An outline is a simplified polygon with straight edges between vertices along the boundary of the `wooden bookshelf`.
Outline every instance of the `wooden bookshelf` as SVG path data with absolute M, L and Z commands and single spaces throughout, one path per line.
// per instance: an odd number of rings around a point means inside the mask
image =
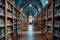
M 46 5 L 44 8 L 44 12 L 45 10 L 44 15 L 44 25 L 47 25 L 45 26 L 46 28 L 46 32 L 47 36 L 46 34 L 47 39 L 45 40 L 60 40 L 60 25 L 59 27 L 60 23 L 60 14 L 59 16 L 60 12 L 60 0 L 50 0 Z M 47 16 L 47 17 L 46 18 L 46 16 Z M 44 29 L 44 31 L 45 31 L 45 30 Z
M 18 30 L 21 26 L 20 27 L 21 24 L 17 22 L 20 22 L 20 18 L 21 16 L 19 15 L 22 15 L 20 11 L 21 10 L 17 10 L 19 9 L 15 6 L 15 4 L 9 0 L 0 0 L 0 33 L 1 31 L 0 36 L 0 40 L 14 40 L 17 35 L 19 30 Z M 22 21 L 22 20 L 21 19 L 21 21 Z M 1 34 L 2 34 L 2 35 L 1 36 Z
M 43 31 L 42 30 L 42 26 L 43 22 L 42 24 L 43 20 L 43 15 L 40 11 L 37 16 L 36 15 L 34 25 L 35 31 Z M 38 30 L 36 30 L 36 29 L 37 29 Z

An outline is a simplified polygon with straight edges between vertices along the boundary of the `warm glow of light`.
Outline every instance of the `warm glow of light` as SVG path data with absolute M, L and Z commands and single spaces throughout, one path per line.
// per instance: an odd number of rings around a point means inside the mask
M 46 1 L 46 5 L 48 2 L 49 1 Z
M 21 12 L 23 10 L 21 7 Z
M 29 16 L 29 23 L 32 23 L 32 16 Z
M 33 25 L 28 25 L 28 30 L 29 32 L 33 32 Z
M 38 11 L 41 11 L 40 7 L 39 9 L 38 7 Z
M 33 25 L 28 25 L 28 40 L 34 40 L 34 32 L 33 34 L 34 30 Z
M 29 4 L 30 7 L 32 7 L 32 4 Z

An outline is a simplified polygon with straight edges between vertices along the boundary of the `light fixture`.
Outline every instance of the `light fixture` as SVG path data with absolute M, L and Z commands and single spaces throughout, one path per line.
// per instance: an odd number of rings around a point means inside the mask
M 38 11 L 41 11 L 40 7 L 39 9 L 38 7 Z
M 48 0 L 46 2 L 47 5 L 48 1 Z
M 32 4 L 29 4 L 30 7 L 32 7 Z
M 23 10 L 21 7 L 21 12 Z

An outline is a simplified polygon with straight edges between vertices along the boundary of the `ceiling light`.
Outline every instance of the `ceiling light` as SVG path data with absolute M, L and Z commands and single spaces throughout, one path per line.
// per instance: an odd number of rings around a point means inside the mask
M 32 7 L 32 4 L 29 4 L 30 7 Z
M 39 9 L 38 7 L 38 11 L 41 11 L 40 7 Z
M 21 7 L 21 12 L 23 10 Z
M 46 5 L 48 2 L 49 1 L 46 1 Z

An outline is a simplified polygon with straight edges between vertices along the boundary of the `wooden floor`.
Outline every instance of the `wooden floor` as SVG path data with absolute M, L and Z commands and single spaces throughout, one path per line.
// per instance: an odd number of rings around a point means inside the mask
M 19 34 L 19 36 L 14 40 L 46 40 L 44 36 L 41 32 L 35 32 L 33 33 L 23 32 Z
M 46 40 L 46 39 L 43 33 L 41 32 L 43 31 L 31 31 L 33 32 L 25 31 L 20 31 L 19 35 L 17 35 L 15 40 Z

